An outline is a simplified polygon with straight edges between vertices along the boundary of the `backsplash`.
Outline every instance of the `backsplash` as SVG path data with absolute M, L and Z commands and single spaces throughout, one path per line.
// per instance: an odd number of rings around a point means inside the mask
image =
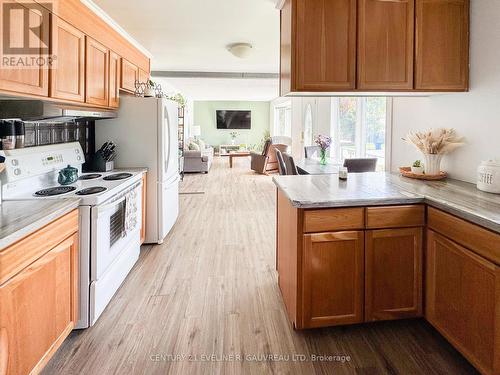
M 95 121 L 78 120 L 74 122 L 61 123 L 41 122 L 24 122 L 25 126 L 25 147 L 31 147 L 72 142 L 79 142 L 85 154 L 86 160 L 95 150 L 94 140 L 95 128 Z

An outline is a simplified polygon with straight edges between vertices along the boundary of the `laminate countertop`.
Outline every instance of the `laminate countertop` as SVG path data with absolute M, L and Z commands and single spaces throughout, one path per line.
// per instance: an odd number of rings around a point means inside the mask
M 478 190 L 474 184 L 449 179 L 442 181 L 425 181 L 409 179 L 393 173 L 383 172 L 374 172 L 370 173 L 349 174 L 348 181 L 340 181 L 337 175 L 317 175 L 279 176 L 273 177 L 274 184 L 288 197 L 294 207 L 301 208 L 320 208 L 395 205 L 425 203 L 494 231 L 500 234 L 500 195 L 492 194 Z
M 69 198 L 65 199 L 22 200 L 18 201 L 3 201 L 0 207 L 0 251 L 41 228 L 53 221 L 77 208 L 78 208 L 80 199 L 76 198 Z

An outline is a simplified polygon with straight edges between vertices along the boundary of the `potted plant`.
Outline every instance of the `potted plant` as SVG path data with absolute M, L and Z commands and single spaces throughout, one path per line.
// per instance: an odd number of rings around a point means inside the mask
M 144 92 L 144 97 L 155 97 L 155 87 L 156 87 L 155 83 L 151 80 L 149 79 L 146 85 Z
M 424 157 L 425 173 L 427 175 L 439 175 L 441 171 L 440 168 L 441 161 L 443 156 L 450 153 L 463 145 L 464 145 L 464 137 L 459 137 L 454 129 L 439 128 L 421 132 L 409 132 L 406 138 L 402 139 L 407 142 L 414 145 L 418 150 L 422 152 Z
M 318 135 L 315 140 L 315 142 L 320 148 L 320 164 L 325 165 L 327 164 L 327 160 L 326 153 L 332 142 L 332 141 L 331 137 L 322 135 Z
M 424 172 L 424 168 L 420 160 L 416 160 L 411 167 L 411 172 L 415 174 L 423 174 Z
M 231 144 L 234 145 L 235 145 L 235 142 L 238 135 L 238 132 L 234 131 L 229 133 L 231 138 Z

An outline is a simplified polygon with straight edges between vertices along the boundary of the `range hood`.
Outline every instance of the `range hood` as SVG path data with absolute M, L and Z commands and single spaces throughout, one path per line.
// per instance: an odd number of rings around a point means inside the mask
M 43 122 L 60 122 L 60 123 L 72 121 L 78 119 L 108 119 L 117 117 L 117 113 L 114 111 L 75 106 L 57 103 L 48 102 L 40 100 L 0 100 L 0 119 L 20 119 L 24 121 Z

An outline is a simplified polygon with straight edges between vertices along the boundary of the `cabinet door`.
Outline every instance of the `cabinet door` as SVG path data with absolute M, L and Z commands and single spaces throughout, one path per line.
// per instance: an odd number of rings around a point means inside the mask
M 438 234 L 429 230 L 426 259 L 426 317 L 449 341 L 483 373 L 500 373 L 500 321 L 498 314 L 500 307 L 500 268 L 492 263 Z
M 416 0 L 416 89 L 429 90 L 468 90 L 469 59 L 469 0 Z
M 50 70 L 51 83 L 50 96 L 59 99 L 85 102 L 85 34 L 56 16 L 52 17 L 52 50 L 57 59 L 55 68 Z
M 303 328 L 308 328 L 355 323 L 363 322 L 363 302 L 364 292 L 363 288 L 364 260 L 363 251 L 364 243 L 364 233 L 360 231 L 328 233 L 304 235 L 303 280 L 303 324 Z
M 119 106 L 119 94 L 121 74 L 121 66 L 120 57 L 114 52 L 110 51 L 109 56 L 110 69 L 109 70 L 109 107 L 118 108 Z
M 365 321 L 397 319 L 422 316 L 422 228 L 406 228 L 402 229 L 375 230 L 366 232 L 365 251 Z
M 147 83 L 149 80 L 149 73 L 146 72 L 141 69 L 139 69 L 138 78 L 139 82 L 143 83 Z
M 75 234 L 47 253 L 0 287 L 0 328 L 3 350 L 7 359 L 7 373 L 12 375 L 19 374 L 38 373 L 72 329 L 77 319 L 78 297 L 78 264 L 77 235 Z
M 9 2 L 2 2 L 2 7 L 13 6 L 17 8 L 5 13 L 0 21 L 2 27 L 10 30 L 8 35 L 3 36 L 3 44 L 0 53 L 2 64 L 0 68 L 0 90 L 13 92 L 26 95 L 49 96 L 49 73 L 48 64 L 35 65 L 38 59 L 46 61 L 49 57 L 50 15 L 44 8 L 30 1 L 30 9 L 22 7 L 21 3 Z M 26 35 L 27 31 L 23 26 L 27 18 L 30 25 L 39 25 L 40 39 L 33 33 Z M 12 55 L 5 51 L 7 45 L 12 48 L 21 48 L 23 51 L 13 51 Z M 4 60 L 9 63 L 5 66 Z
M 94 40 L 86 36 L 86 99 L 86 103 L 107 107 L 108 103 L 109 92 L 108 88 L 109 82 L 109 51 L 106 47 Z
M 405 90 L 413 88 L 414 28 L 414 0 L 359 0 L 358 7 L 359 16 L 358 33 L 359 37 L 358 50 L 358 88 L 370 90 Z
M 355 89 L 356 33 L 356 0 L 301 0 L 296 2 L 296 21 L 295 38 L 297 55 L 296 59 L 296 90 L 303 91 L 323 91 L 346 90 Z
M 126 91 L 133 93 L 135 92 L 135 83 L 139 78 L 139 69 L 133 64 L 126 60 L 127 59 L 122 58 L 121 71 L 121 83 L 120 88 Z

